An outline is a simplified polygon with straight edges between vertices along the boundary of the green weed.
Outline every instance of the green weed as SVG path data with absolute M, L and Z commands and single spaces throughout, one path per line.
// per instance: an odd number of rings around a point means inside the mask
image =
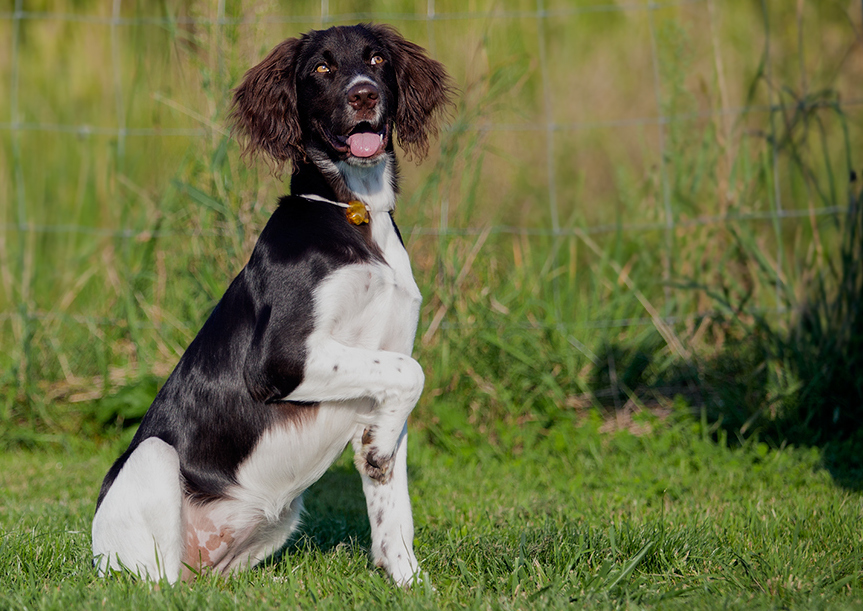
M 839 101 L 855 68 L 845 13 L 835 8 L 814 17 L 807 2 L 793 11 L 756 5 L 733 12 L 708 5 L 595 13 L 574 8 L 542 22 L 500 16 L 467 21 L 449 15 L 424 27 L 396 18 L 394 23 L 445 61 L 461 86 L 462 99 L 438 148 L 421 168 L 403 163 L 405 189 L 398 215 L 425 299 L 416 351 L 428 368 L 429 390 L 418 411 L 422 426 L 436 427 L 435 414 L 449 401 L 467 424 L 502 429 L 526 420 L 552 425 L 569 411 L 593 406 L 616 410 L 667 409 L 677 394 L 746 435 L 772 421 L 777 440 L 787 433 L 777 414 L 799 413 L 797 430 L 826 430 L 836 412 L 836 427 L 845 431 L 859 423 L 859 384 L 840 377 L 857 363 L 855 253 L 851 218 L 840 227 L 819 211 L 840 209 L 860 199 L 844 197 L 858 121 Z M 93 21 L 3 16 L 16 53 L 0 63 L 0 70 L 16 85 L 0 105 L 34 128 L 2 130 L 2 242 L 0 246 L 0 395 L 0 437 L 3 443 L 97 430 L 113 398 L 165 377 L 243 262 L 284 185 L 239 161 L 237 148 L 224 131 L 230 87 L 278 39 L 315 24 L 313 16 L 289 26 L 246 17 L 263 7 L 230 4 L 221 18 L 210 5 L 187 1 L 173 8 L 121 8 L 130 22 L 118 28 L 95 4 L 56 5 L 52 10 L 97 16 Z M 826 374 L 804 369 L 815 354 L 841 354 Z M 812 65 L 806 52 L 819 36 L 837 41 Z M 817 399 L 836 386 L 852 389 L 825 407 Z M 63 88 L 55 88 L 51 69 L 64 70 Z M 539 42 L 544 40 L 546 65 L 537 64 Z M 553 125 L 552 135 L 521 127 Z M 112 56 L 112 71 L 99 69 L 103 56 Z M 768 338 L 772 345 L 747 343 L 746 337 Z M 396 2 L 392 16 L 410 11 Z M 735 103 L 751 109 L 735 115 Z

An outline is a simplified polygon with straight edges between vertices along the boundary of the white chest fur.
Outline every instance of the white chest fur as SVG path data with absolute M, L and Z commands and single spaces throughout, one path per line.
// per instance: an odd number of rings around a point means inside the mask
M 265 515 L 270 523 L 283 520 L 284 510 L 307 487 L 320 477 L 348 443 L 376 418 L 375 407 L 397 395 L 410 397 L 402 424 L 422 387 L 422 369 L 410 358 L 417 325 L 421 295 L 412 274 L 409 258 L 390 217 L 395 198 L 391 185 L 389 164 L 380 164 L 354 180 L 349 176 L 347 182 L 357 196 L 369 206 L 371 237 L 384 259 L 344 266 L 331 273 L 314 291 L 314 330 L 308 338 L 303 382 L 286 399 L 294 401 L 311 401 L 318 404 L 316 417 L 299 425 L 282 426 L 267 432 L 237 473 L 238 489 L 232 493 L 246 508 Z
M 337 164 L 347 185 L 359 200 L 370 208 L 372 240 L 383 254 L 385 264 L 376 263 L 345 267 L 331 275 L 316 291 L 316 315 L 317 329 L 348 345 L 371 349 L 395 351 L 410 354 L 414 339 L 418 317 L 421 295 L 413 277 L 408 255 L 396 231 L 390 215 L 395 206 L 395 193 L 392 186 L 393 171 L 390 160 L 386 160 L 371 168 L 357 168 L 345 163 Z
M 333 273 L 315 291 L 315 337 L 309 337 L 312 342 L 328 337 L 348 346 L 373 350 L 385 350 L 410 354 L 417 324 L 421 295 L 413 278 L 407 253 L 401 243 L 388 216 L 372 220 L 372 233 L 385 257 L 385 263 L 379 262 L 347 266 Z

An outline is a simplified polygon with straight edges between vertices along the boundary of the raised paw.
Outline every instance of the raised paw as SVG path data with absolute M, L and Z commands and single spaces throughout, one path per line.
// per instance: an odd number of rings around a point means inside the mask
M 355 456 L 355 463 L 359 471 L 381 484 L 385 484 L 389 482 L 392 476 L 395 459 L 395 453 L 384 454 L 376 445 L 372 429 L 366 429 L 362 436 L 362 444 L 360 450 Z

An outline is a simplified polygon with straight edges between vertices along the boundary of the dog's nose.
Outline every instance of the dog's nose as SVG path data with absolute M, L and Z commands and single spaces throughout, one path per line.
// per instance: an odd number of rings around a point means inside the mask
M 374 108 L 378 101 L 379 96 L 379 92 L 377 88 L 374 84 L 365 82 L 358 84 L 349 89 L 347 95 L 349 104 L 356 110 L 370 109 Z

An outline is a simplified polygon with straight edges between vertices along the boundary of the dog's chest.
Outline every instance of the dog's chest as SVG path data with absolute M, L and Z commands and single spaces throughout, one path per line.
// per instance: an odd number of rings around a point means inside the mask
M 332 273 L 315 292 L 315 311 L 316 327 L 341 343 L 354 347 L 395 351 L 407 354 L 411 352 L 417 325 L 421 295 L 412 274 L 408 255 L 388 215 L 382 214 L 373 217 L 371 231 L 373 240 L 382 253 L 384 260 L 346 266 Z
M 393 351 L 410 354 L 414 340 L 421 296 L 413 277 L 408 256 L 389 217 L 380 214 L 382 223 L 371 226 L 373 237 L 385 260 L 343 266 L 329 274 L 314 292 L 314 332 L 307 342 L 308 353 L 317 359 L 342 358 L 344 353 L 332 350 L 330 339 L 350 348 Z M 319 402 L 314 418 L 295 426 L 278 426 L 265 432 L 254 451 L 239 468 L 236 477 L 239 485 L 232 495 L 264 515 L 270 521 L 279 521 L 284 508 L 300 493 L 319 478 L 368 419 L 372 406 L 370 398 L 357 398 L 349 400 Z M 313 366 L 312 372 L 289 398 L 297 400 L 314 400 L 318 395 L 315 389 L 335 383 L 331 377 L 321 378 Z M 333 360 L 326 368 L 342 366 L 339 374 L 346 375 L 346 363 Z

